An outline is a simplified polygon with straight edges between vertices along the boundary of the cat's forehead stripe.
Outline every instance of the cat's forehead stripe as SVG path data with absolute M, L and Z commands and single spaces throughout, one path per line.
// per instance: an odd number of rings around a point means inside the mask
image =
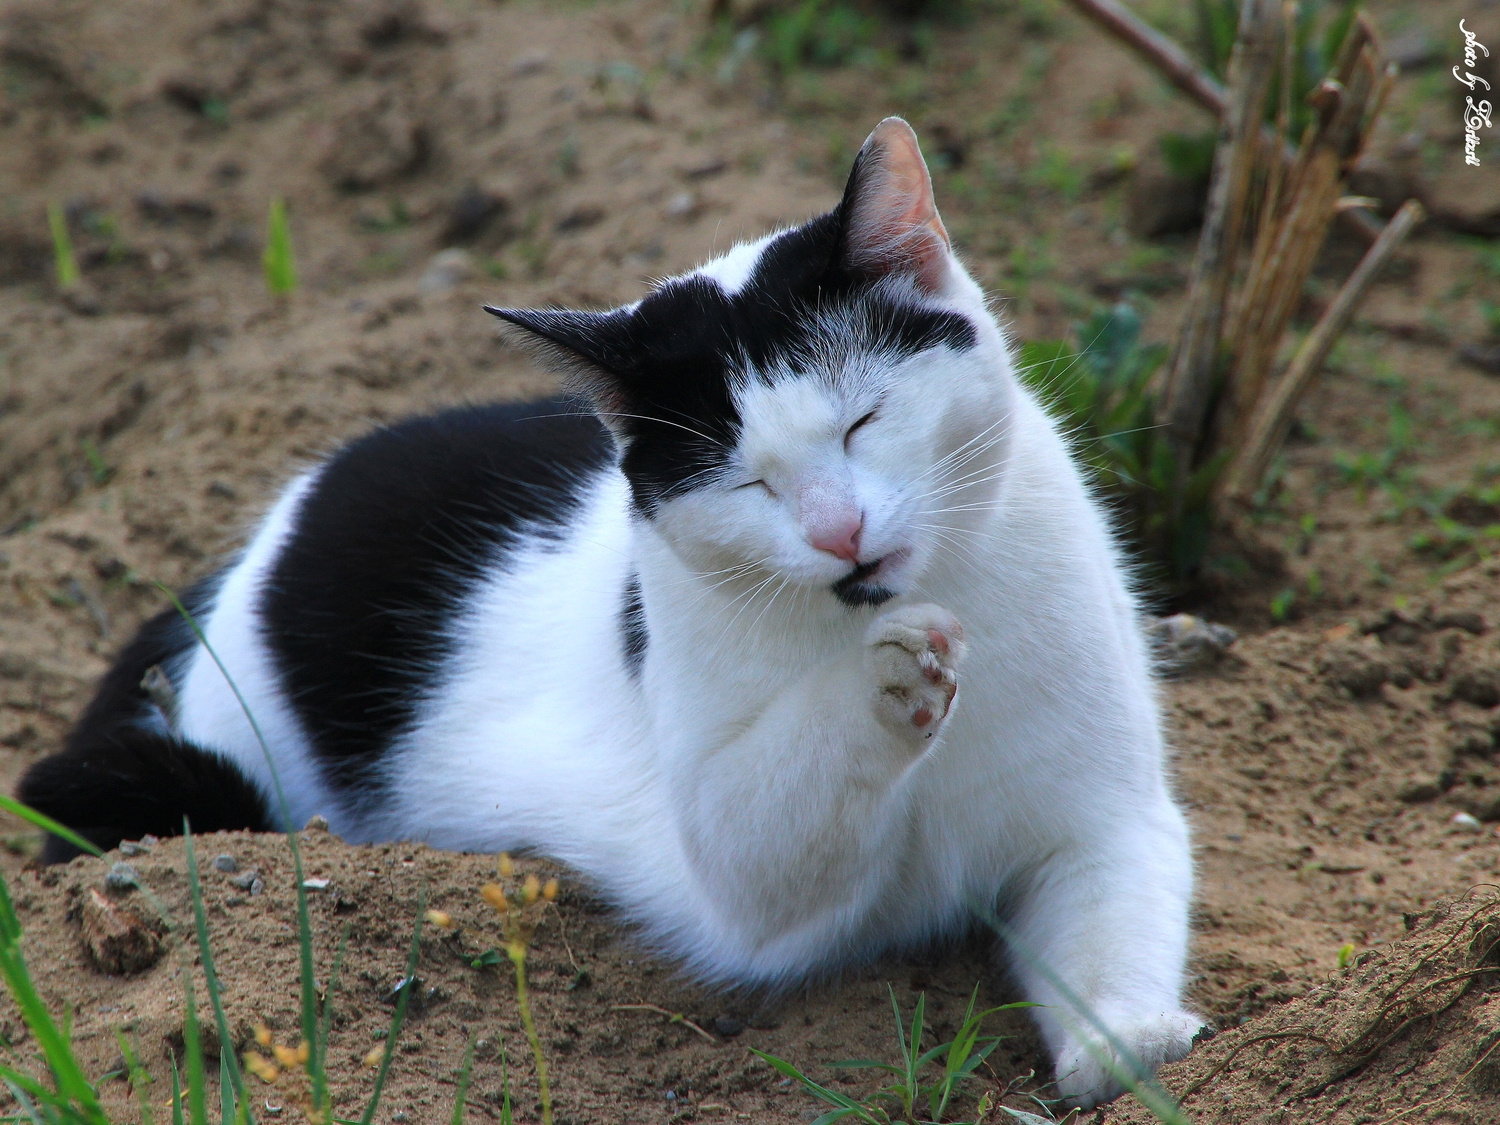
M 739 244 L 720 257 L 700 267 L 696 273 L 715 282 L 726 296 L 733 296 L 739 293 L 748 282 L 765 247 L 776 235 L 772 234 L 751 242 Z

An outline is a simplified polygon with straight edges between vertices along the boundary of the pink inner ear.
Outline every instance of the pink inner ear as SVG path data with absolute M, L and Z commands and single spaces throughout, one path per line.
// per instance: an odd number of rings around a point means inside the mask
M 845 234 L 851 266 L 879 273 L 913 273 L 922 289 L 933 293 L 942 288 L 950 242 L 935 205 L 931 180 L 915 135 L 908 124 L 899 118 L 888 118 L 877 126 L 863 146 L 857 182 L 851 185 L 854 196 Z

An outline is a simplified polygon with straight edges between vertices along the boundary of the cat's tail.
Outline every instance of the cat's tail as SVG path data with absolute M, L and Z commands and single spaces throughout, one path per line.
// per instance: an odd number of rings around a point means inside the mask
M 181 834 L 184 816 L 195 833 L 238 829 L 269 830 L 272 826 L 264 798 L 241 770 L 221 757 L 176 737 L 124 724 L 111 730 L 79 731 L 64 751 L 33 764 L 21 780 L 17 796 L 24 803 L 67 826 L 103 850 L 113 849 L 124 839 Z M 49 834 L 41 856 L 43 864 L 63 862 L 81 853 L 73 843 Z
M 22 777 L 17 793 L 18 799 L 107 851 L 125 839 L 180 834 L 186 816 L 194 832 L 246 829 L 268 830 L 273 826 L 265 798 L 247 776 L 230 761 L 171 733 L 170 702 L 163 699 L 166 671 L 196 640 L 174 609 L 150 619 L 115 661 L 61 752 L 34 763 Z M 50 834 L 40 858 L 46 864 L 66 861 L 81 853 L 76 846 Z M 207 583 L 189 594 L 189 605 L 212 596 Z

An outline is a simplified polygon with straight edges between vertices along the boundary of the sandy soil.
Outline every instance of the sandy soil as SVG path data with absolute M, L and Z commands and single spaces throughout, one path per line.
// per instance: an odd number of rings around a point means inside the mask
M 1207 124 L 1115 45 L 1052 3 L 986 7 L 968 22 L 878 26 L 871 59 L 772 82 L 755 62 L 710 47 L 704 6 L 661 0 L 592 4 L 218 1 L 100 5 L 63 1 L 0 4 L 0 784 L 56 745 L 112 653 L 171 587 L 209 571 L 296 467 L 379 421 L 443 404 L 531 393 L 550 385 L 479 313 L 480 302 L 611 304 L 743 237 L 831 205 L 854 148 L 883 113 L 904 112 L 927 140 L 948 228 L 1020 337 L 1059 336 L 1100 303 L 1127 296 L 1146 311 L 1149 337 L 1173 332 L 1191 240 L 1138 241 L 1123 226 L 1131 158 L 1148 163 L 1160 132 Z M 1166 688 L 1181 790 L 1195 826 L 1200 870 L 1191 991 L 1225 1033 L 1164 1077 L 1202 1120 L 1474 1120 L 1500 1117 L 1485 973 L 1471 973 L 1450 1009 L 1356 1042 L 1407 970 L 1418 984 L 1480 966 L 1489 900 L 1463 896 L 1500 876 L 1500 568 L 1481 532 L 1498 518 L 1473 491 L 1500 468 L 1500 380 L 1460 361 L 1459 347 L 1485 343 L 1484 302 L 1500 302 L 1497 248 L 1452 231 L 1483 228 L 1500 176 L 1461 166 L 1460 100 L 1450 87 L 1459 15 L 1500 44 L 1494 6 L 1375 4 L 1394 40 L 1431 48 L 1398 87 L 1379 158 L 1415 172 L 1447 225 L 1429 228 L 1376 291 L 1306 409 L 1260 531 L 1286 555 L 1282 571 L 1238 575 L 1203 608 L 1245 633 L 1224 663 Z M 698 993 L 647 961 L 576 886 L 538 937 L 537 1000 L 563 1120 L 609 1122 L 683 1117 L 805 1121 L 813 1104 L 753 1060 L 747 1044 L 781 1053 L 827 1078 L 831 1059 L 892 1054 L 886 983 L 909 1008 L 918 990 L 949 1029 L 976 982 L 989 1003 L 1011 998 L 980 940 L 772 1001 Z M 421 888 L 464 927 L 425 946 L 422 973 L 436 991 L 405 1039 L 385 1115 L 444 1116 L 468 1035 L 480 1037 L 473 1112 L 493 1116 L 503 1040 L 529 1117 L 530 1075 L 506 978 L 464 959 L 496 939 L 477 894 L 491 861 L 401 846 L 356 850 L 312 834 L 322 966 L 347 922 L 352 944 L 335 1022 L 340 1096 L 354 1103 L 371 1081 L 359 1063 L 384 1020 Z M 157 1078 L 182 1019 L 177 960 L 124 979 L 101 975 L 84 960 L 77 905 L 104 870 L 83 860 L 62 871 L 21 871 L 32 838 L 14 829 L 6 862 L 47 996 L 76 1007 L 80 1047 L 97 1074 L 116 1059 L 109 1027 L 131 1026 Z M 263 896 L 216 887 L 212 923 L 239 1035 L 260 1018 L 290 1036 L 295 985 L 285 842 L 241 837 L 200 842 L 266 874 Z M 258 266 L 267 204 L 287 198 L 303 287 L 287 300 L 267 296 Z M 47 203 L 66 207 L 85 284 L 62 296 L 51 282 Z M 182 847 L 169 841 L 132 861 L 171 906 L 184 902 Z M 1019 1018 L 985 1079 L 1001 1089 L 1042 1065 Z M 1355 250 L 1335 245 L 1311 312 Z M 1481 536 L 1471 549 L 1434 517 L 1443 507 Z M 708 1035 L 650 1013 L 631 1002 L 688 1014 Z M 458 245 L 470 256 L 445 274 L 432 259 Z M 1313 1094 L 1327 1066 L 1362 1063 Z M 1302 1026 L 1322 1038 L 1254 1039 Z M 1483 822 L 1477 834 L 1451 824 L 1459 810 Z

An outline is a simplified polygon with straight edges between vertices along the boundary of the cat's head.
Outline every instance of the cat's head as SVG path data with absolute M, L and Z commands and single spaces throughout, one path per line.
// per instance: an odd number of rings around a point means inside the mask
M 860 149 L 839 207 L 802 225 L 738 247 L 700 269 L 663 282 L 641 302 L 606 312 L 489 309 L 524 332 L 590 399 L 618 439 L 635 506 L 691 568 L 750 581 L 772 576 L 831 591 L 845 605 L 877 604 L 909 589 L 941 552 L 966 549 L 961 535 L 994 490 L 1004 451 L 1012 381 L 1003 339 L 977 288 L 953 255 L 916 137 L 904 120 L 888 118 Z

